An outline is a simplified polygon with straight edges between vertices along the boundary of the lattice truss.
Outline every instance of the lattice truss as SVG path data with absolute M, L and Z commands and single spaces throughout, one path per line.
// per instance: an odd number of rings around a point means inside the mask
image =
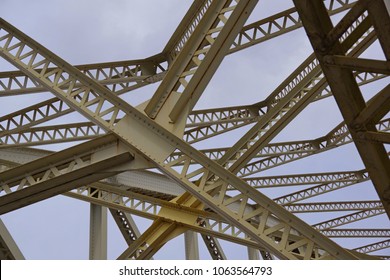
M 225 249 L 232 243 L 248 249 L 248 259 L 367 259 L 386 258 L 389 246 L 390 187 L 389 136 L 390 89 L 388 76 L 390 72 L 390 29 L 389 2 L 382 0 L 295 0 L 292 8 L 248 24 L 247 20 L 255 7 L 260 10 L 262 3 L 255 0 L 196 0 L 191 6 L 162 52 L 144 59 L 73 66 L 4 20 L 0 20 L 0 56 L 19 70 L 0 73 L 0 96 L 17 98 L 22 104 L 25 96 L 43 92 L 53 93 L 51 98 L 36 104 L 26 104 L 24 108 L 0 117 L 0 214 L 5 214 L 58 195 L 62 195 L 90 203 L 90 259 L 107 259 L 107 210 L 108 208 L 127 245 L 117 259 L 150 259 L 172 239 L 184 234 L 185 243 L 183 247 L 187 259 L 199 259 L 199 243 L 203 241 L 212 259 L 226 259 Z M 314 52 L 272 91 L 252 104 L 242 104 L 240 98 L 245 92 L 236 93 L 238 106 L 198 109 L 196 105 L 225 56 L 276 39 L 303 26 Z M 283 135 L 303 114 L 305 108 L 331 105 L 328 115 L 341 113 L 343 121 L 325 133 L 317 126 L 306 126 L 318 136 L 307 140 L 280 141 Z M 0 223 L 0 254 L 3 259 L 24 258 L 5 225 Z M 358 156 L 359 170 L 335 170 L 345 158 L 340 156 L 325 167 L 326 155 L 334 153 L 342 155 L 346 146 Z M 121 96 L 155 83 L 159 86 L 152 97 L 139 105 L 132 105 Z M 153 221 L 145 231 L 137 227 L 138 216 Z M 68 122 L 68 115 L 75 112 L 83 116 L 84 122 Z M 50 151 L 50 144 L 67 143 L 69 147 L 57 152 Z M 312 159 L 322 171 L 310 172 L 306 159 Z M 288 171 L 301 162 L 301 173 Z M 352 248 L 350 240 L 359 240 L 358 245 Z

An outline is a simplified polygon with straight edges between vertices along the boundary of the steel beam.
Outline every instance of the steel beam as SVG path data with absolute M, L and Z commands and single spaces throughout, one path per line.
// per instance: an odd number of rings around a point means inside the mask
M 227 259 L 223 250 L 217 239 L 211 235 L 203 234 L 201 234 L 202 238 L 203 239 L 208 250 L 213 260 L 227 260 Z
M 175 61 L 174 60 L 181 51 L 187 42 L 209 7 L 212 1 L 210 0 L 195 0 L 192 4 L 183 18 L 169 40 L 164 49 L 162 53 L 168 57 L 169 62 Z
M 366 8 L 366 4 L 367 0 L 360 0 L 362 1 L 357 1 L 357 2 L 337 24 L 327 35 L 327 43 L 331 45 L 333 44 L 342 37 L 344 33 L 348 31 L 348 30 L 361 15 L 362 15 Z
M 339 217 L 326 221 L 313 225 L 313 227 L 319 230 L 325 230 L 351 223 L 365 219 L 385 213 L 384 209 L 374 209 L 372 210 L 365 210 L 346 215 Z
M 263 42 L 292 31 L 302 27 L 301 21 L 294 7 L 268 17 L 249 24 L 243 27 L 234 41 L 228 53 L 233 53 L 238 51 Z M 169 53 L 173 59 L 182 48 L 187 41 L 191 33 L 199 22 L 199 19 L 204 15 L 204 9 L 208 7 L 211 1 L 194 1 L 194 3 L 176 31 L 175 32 L 164 49 L 163 53 Z M 342 0 L 338 1 L 334 0 L 326 0 L 325 3 L 329 14 L 334 15 L 349 9 L 358 1 L 356 0 Z
M 146 114 L 155 119 L 164 104 L 170 109 L 169 117 L 172 122 L 176 122 L 183 112 L 186 119 L 189 110 L 193 108 L 200 97 L 215 71 L 221 62 L 236 35 L 242 27 L 258 0 L 241 2 L 227 1 L 211 2 L 198 24 L 174 61 L 165 78 L 148 104 L 145 109 Z M 166 103 L 169 97 L 177 99 L 173 104 Z
M 386 61 L 370 59 L 360 58 L 353 58 L 345 56 L 337 55 L 331 55 L 324 57 L 325 63 L 329 65 L 335 65 L 345 69 L 348 69 L 361 72 L 380 73 L 380 74 L 389 75 L 390 73 L 390 62 Z
M 5 129 L 0 133 L 0 144 L 12 146 L 40 145 L 92 139 L 103 134 L 102 130 L 94 124 L 90 122 L 29 128 L 30 127 L 59 117 L 72 112 L 63 102 L 53 99 L 29 107 L 0 118 L 2 125 Z M 188 119 L 187 127 L 194 127 L 184 132 L 184 139 L 189 143 L 194 143 L 255 122 L 259 118 L 257 106 L 251 105 L 246 106 L 195 111 L 189 115 Z M 384 77 L 383 75 L 374 75 L 374 73 L 364 72 L 357 76 L 360 85 L 368 83 Z M 319 97 L 323 98 L 331 95 L 331 91 L 326 94 L 317 95 L 315 102 Z M 258 110 L 265 115 L 265 108 Z M 0 148 L 5 147 L 0 145 Z
M 386 240 L 370 244 L 353 249 L 354 250 L 361 253 L 365 253 L 365 254 L 377 251 L 388 248 L 390 247 L 390 239 L 388 239 Z
M 104 135 L 105 133 L 100 127 L 93 123 L 89 122 L 80 123 L 48 126 L 25 128 L 18 132 L 9 133 L 9 131 L 5 132 L 8 133 L 0 137 L 0 148 L 7 148 L 27 146 L 33 146 L 77 141 L 88 140 Z
M 353 181 L 347 181 L 335 182 L 324 184 L 322 184 L 302 190 L 291 193 L 275 198 L 274 201 L 281 205 L 286 205 L 290 204 L 323 194 L 353 185 L 359 183 L 364 182 L 369 180 L 368 174 L 363 174 L 362 176 Z
M 247 247 L 248 253 L 248 260 L 260 260 L 260 254 L 259 250 L 251 247 Z
M 199 253 L 198 236 L 196 232 L 190 231 L 186 231 L 184 234 L 185 250 L 185 254 L 186 260 L 199 260 Z
M 322 230 L 321 232 L 325 235 L 332 238 L 389 238 L 390 236 L 390 229 L 330 229 L 326 230 Z
M 107 260 L 107 208 L 102 206 L 93 204 L 91 202 L 90 207 L 90 228 L 89 251 L 89 260 Z
M 387 61 L 390 61 L 390 18 L 388 4 L 388 2 L 386 7 L 387 0 L 372 0 L 370 1 L 366 1 L 367 9 L 372 18 L 374 27 L 376 32 L 384 54 Z
M 390 133 L 378 132 L 366 131 L 368 132 L 364 132 L 363 135 L 359 135 L 359 136 L 362 140 L 366 140 L 370 141 L 383 143 L 390 144 Z
M 357 201 L 355 202 L 334 202 L 312 203 L 303 203 L 285 204 L 284 207 L 289 211 L 293 213 L 317 212 L 330 211 L 342 211 L 363 210 L 384 209 L 380 201 Z M 261 187 L 265 187 L 268 183 L 269 186 L 288 185 L 296 185 L 311 184 L 315 182 L 310 179 L 314 176 L 315 181 L 328 180 L 330 175 L 333 181 L 356 181 L 368 175 L 363 171 L 360 172 L 331 173 L 317 174 L 299 175 L 265 177 Z M 127 182 L 130 183 L 127 188 L 137 191 L 131 186 L 131 178 L 135 176 L 138 177 L 137 172 L 133 175 L 134 172 L 129 172 L 128 176 L 124 176 L 125 173 L 121 175 L 117 175 L 116 179 L 107 181 L 110 182 L 117 182 L 116 184 L 122 184 L 118 182 Z M 160 183 L 154 180 L 151 180 L 159 187 L 149 188 L 153 193 L 157 193 L 161 188 L 161 181 Z M 126 234 L 124 232 L 124 237 L 131 235 L 134 239 L 134 234 L 131 230 L 129 234 L 126 229 Z M 129 222 L 124 223 L 120 221 L 120 229 L 125 229 L 122 225 L 128 225 Z M 178 188 L 178 186 L 171 185 L 170 190 L 175 192 L 173 188 Z M 314 194 L 318 195 L 323 192 L 313 191 Z M 145 173 L 149 177 L 153 175 L 153 173 Z M 142 193 L 146 194 L 146 190 L 142 190 Z M 146 185 L 143 185 L 143 188 L 148 188 Z M 121 216 L 126 213 L 121 212 Z M 156 197 L 161 197 L 161 195 L 157 195 Z M 123 187 L 125 185 L 117 185 Z M 300 194 L 304 192 L 297 192 Z M 286 183 L 282 183 L 286 180 Z
M 355 181 L 366 173 L 363 169 L 358 171 L 342 172 L 326 172 L 322 173 L 302 174 L 275 176 L 256 177 L 244 178 L 247 183 L 256 188 L 269 188 L 291 186 L 297 186 L 317 184 L 326 183 L 345 182 Z
M 328 202 L 306 203 L 296 203 L 284 205 L 287 210 L 293 213 L 303 213 L 324 212 L 334 212 L 345 211 L 368 210 L 376 210 L 383 209 L 383 204 L 379 201 L 347 201 L 343 202 Z
M 1 136 L 21 131 L 26 128 L 37 125 L 39 124 L 67 114 L 73 111 L 64 102 L 56 98 L 52 98 L 50 99 L 31 106 L 25 108 L 4 116 L 0 118 L 0 134 Z
M 110 209 L 110 212 L 123 236 L 127 244 L 130 245 L 138 238 L 141 234 L 133 219 L 129 213 L 120 210 L 114 209 Z
M 3 131 L 3 136 L 0 136 L 0 148 L 9 147 L 29 146 L 58 143 L 71 141 L 88 140 L 104 134 L 104 131 L 94 124 L 90 122 L 47 126 L 27 128 L 27 123 L 18 123 L 14 113 L 8 117 L 3 117 L 3 119 L 8 119 L 8 123 L 15 126 L 12 129 Z M 251 114 L 251 110 L 243 109 L 233 115 L 231 109 L 221 109 L 203 110 L 196 113 L 191 113 L 189 117 L 189 125 L 197 121 L 192 119 L 203 119 L 198 123 L 194 124 L 200 126 L 194 130 L 187 130 L 185 133 L 185 139 L 192 143 L 192 140 L 187 139 L 189 135 L 193 135 L 194 141 L 199 141 L 206 137 L 210 137 L 223 132 L 240 127 L 239 123 L 246 125 L 251 123 L 257 118 L 256 115 L 250 116 L 247 118 L 242 114 Z M 58 116 L 54 114 L 45 116 L 40 114 L 40 110 L 33 109 L 29 110 L 24 109 L 20 119 L 24 119 L 23 115 L 31 115 L 30 112 L 36 112 L 41 122 L 47 121 Z M 229 127 L 220 132 L 214 131 L 213 126 L 207 119 L 213 119 L 215 114 L 222 119 L 215 118 L 212 123 L 216 123 L 218 127 L 224 128 L 224 123 Z M 222 148 L 203 151 L 207 154 L 211 154 L 217 152 L 222 155 L 227 150 Z M 31 119 L 26 119 L 28 126 L 34 125 L 39 123 Z M 232 117 L 237 117 L 237 125 L 231 126 Z M 61 108 L 50 102 L 50 107 L 54 108 L 58 111 L 61 111 Z M 259 152 L 259 156 L 265 156 L 264 149 Z M 278 149 L 274 143 L 268 147 Z M 202 126 L 200 122 L 204 122 L 208 126 Z M 206 129 L 206 135 L 201 134 L 204 129 Z M 42 108 L 46 111 L 49 111 L 44 107 Z
M 197 55 L 193 56 L 193 62 L 198 66 L 198 70 L 190 74 L 182 74 L 186 82 L 183 84 L 185 88 L 169 114 L 171 121 L 176 122 L 182 114 L 181 108 L 189 105 L 189 109 L 192 110 L 223 59 L 236 36 L 245 23 L 258 1 L 259 0 L 250 0 L 241 2 L 229 1 L 220 12 L 204 38 L 201 47 L 196 50 Z M 185 70 L 194 71 L 194 65 Z M 196 37 L 195 30 L 192 36 Z M 209 9 L 211 10 L 212 3 Z M 181 92 L 180 87 L 178 92 Z
M 272 101 L 270 100 L 264 100 L 254 105 L 242 106 L 237 113 L 233 112 L 229 114 L 231 110 L 234 110 L 238 107 L 232 107 L 216 109 L 194 111 L 189 115 L 188 122 L 188 128 L 184 133 L 184 140 L 189 143 L 195 143 L 233 130 L 253 123 L 259 120 L 267 112 L 267 103 Z M 386 75 L 369 72 L 356 72 L 355 75 L 359 85 L 363 85 L 385 78 Z M 333 95 L 331 91 L 327 86 L 314 95 L 317 95 L 313 101 L 318 101 Z M 192 120 L 194 118 L 203 118 L 204 113 L 205 124 L 197 123 Z M 298 77 L 306 73 L 311 72 L 306 69 Z M 214 118 L 217 116 L 222 116 L 221 119 Z M 274 102 L 278 102 L 277 98 Z M 296 83 L 292 81 L 293 84 Z
M 156 219 L 153 223 L 135 242 L 118 257 L 119 260 L 136 258 L 137 259 L 149 259 L 155 253 L 171 238 L 177 235 L 177 232 L 175 235 L 176 223 L 165 223 L 160 219 Z
M 161 80 L 167 69 L 167 64 L 163 55 L 158 53 L 157 55 L 145 59 L 100 63 L 96 64 L 76 65 L 76 68 L 89 77 L 97 81 L 118 94 L 124 93 L 154 82 Z M 45 92 L 47 89 L 20 71 L 0 72 L 0 96 L 12 96 L 22 94 Z M 51 71 L 55 69 L 48 69 Z

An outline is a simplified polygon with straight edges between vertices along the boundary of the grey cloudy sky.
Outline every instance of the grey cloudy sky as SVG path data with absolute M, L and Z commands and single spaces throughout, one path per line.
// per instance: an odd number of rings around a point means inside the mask
M 49 0 L 0 0 L 0 16 L 55 53 L 72 64 L 81 64 L 145 58 L 161 52 L 192 1 L 186 0 Z M 228 56 L 223 62 L 198 104 L 196 108 L 208 108 L 251 104 L 262 100 L 300 64 L 313 51 L 302 28 L 275 39 Z M 59 196 L 5 215 L 1 216 L 27 259 L 88 259 L 89 204 Z M 290 126 L 274 140 L 281 141 L 309 139 L 324 135 L 342 121 L 333 97 L 309 106 Z M 352 144 L 327 153 L 326 157 L 321 155 L 265 172 L 269 174 L 300 173 L 343 170 L 355 170 L 364 168 Z M 16 110 L 43 100 L 53 96 L 47 93 L 24 96 L 20 99 L 2 97 L 0 116 Z M 252 22 L 292 6 L 292 2 L 288 0 L 279 1 L 261 0 L 248 22 Z M 114 259 L 125 249 L 126 244 L 110 218 L 109 220 L 109 258 Z M 165 246 L 157 253 L 156 258 L 167 259 L 184 258 L 184 250 L 176 250 L 184 243 L 181 237 L 170 242 L 172 246 Z M 151 96 L 159 84 L 155 84 L 135 91 L 130 98 L 137 104 Z M 226 253 L 230 258 L 246 258 L 246 250 L 230 243 Z M 245 130 L 241 129 L 226 136 L 221 136 L 223 146 L 232 145 Z M 364 190 L 372 187 L 371 183 L 357 185 L 356 190 L 361 189 L 359 196 L 367 195 L 375 198 L 375 194 Z M 0 72 L 15 69 L 0 59 Z M 378 53 L 377 45 L 366 53 L 371 57 Z M 82 120 L 79 115 L 73 113 L 72 118 L 75 122 Z M 145 229 L 150 222 L 140 222 L 141 229 Z M 65 146 L 58 145 L 43 148 L 60 149 Z M 210 141 L 206 141 L 198 147 L 209 147 Z M 202 258 L 210 258 L 203 249 L 201 253 Z M 352 247 L 360 242 L 345 245 Z

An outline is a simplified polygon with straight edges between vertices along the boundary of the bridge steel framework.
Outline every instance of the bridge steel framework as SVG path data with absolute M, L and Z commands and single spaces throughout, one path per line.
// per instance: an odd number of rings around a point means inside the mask
M 292 8 L 249 24 L 247 20 L 256 5 L 263 5 L 256 0 L 195 0 L 161 53 L 142 59 L 73 66 L 6 21 L 0 18 L 0 56 L 19 70 L 0 72 L 0 97 L 12 96 L 23 101 L 23 95 L 44 92 L 53 93 L 52 98 L 0 117 L 0 215 L 61 195 L 90 203 L 90 259 L 107 259 L 107 215 L 111 214 L 127 245 L 117 259 L 152 259 L 157 251 L 178 235 L 185 235 L 183 250 L 187 259 L 199 259 L 199 242 L 204 243 L 212 259 L 227 259 L 221 239 L 249 248 L 247 259 L 387 259 L 376 251 L 389 249 L 389 224 L 378 223 L 377 215 L 388 221 L 390 214 L 390 192 L 389 129 L 390 87 L 388 83 L 366 102 L 361 89 L 365 84 L 382 85 L 390 73 L 390 0 L 294 0 Z M 304 28 L 314 52 L 265 99 L 253 104 L 199 110 L 194 108 L 225 56 L 283 35 L 299 28 Z M 280 142 L 273 141 L 305 108 L 326 98 L 334 98 L 344 120 L 327 134 L 315 139 Z M 264 171 L 347 145 L 355 146 L 365 169 L 263 176 Z M 0 259 L 24 259 L 23 254 L 4 223 L 0 221 Z M 150 100 L 133 107 L 120 95 L 154 83 L 160 83 Z M 356 200 L 344 192 L 330 198 L 326 194 L 354 186 L 367 181 L 376 194 L 376 199 Z M 195 144 L 210 138 L 219 137 L 239 128 L 246 128 L 239 140 L 229 147 L 217 146 L 215 141 L 206 149 L 198 149 Z M 60 119 L 73 112 L 81 114 L 88 122 L 47 125 L 49 121 Z M 383 59 L 363 57 L 364 52 L 375 43 L 379 45 Z M 356 248 L 346 248 L 342 240 L 367 237 L 365 244 Z M 71 143 L 70 147 L 57 152 L 36 148 L 56 143 Z M 143 232 L 139 230 L 134 215 L 152 220 L 152 224 Z M 304 213 L 314 214 L 319 222 L 314 224 L 305 219 Z M 278 191 L 278 197 L 266 196 L 267 190 Z M 331 219 L 321 217 L 325 212 L 334 214 Z M 337 14 L 341 19 L 334 23 L 330 18 Z

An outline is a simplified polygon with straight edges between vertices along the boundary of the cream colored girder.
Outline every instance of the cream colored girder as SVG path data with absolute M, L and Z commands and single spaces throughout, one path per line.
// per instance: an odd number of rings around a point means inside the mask
M 87 99 L 81 102 L 82 105 L 86 108 L 93 108 L 96 114 L 102 111 L 102 107 L 104 107 L 104 102 L 99 103 L 101 102 L 94 103 L 93 99 L 90 99 L 89 100 L 87 96 Z M 126 108 L 123 110 L 123 114 L 121 115 L 120 112 L 121 108 L 119 111 L 115 111 L 116 110 L 110 111 L 110 109 L 108 108 L 103 108 L 108 110 L 108 114 L 111 118 L 108 122 L 109 126 L 109 127 L 108 131 L 114 129 L 112 128 L 117 126 L 116 122 L 117 121 L 112 119 L 112 114 L 113 115 L 117 114 L 117 112 L 119 112 L 120 117 L 121 116 L 125 114 L 129 112 L 125 111 L 128 109 L 132 110 L 132 108 Z M 181 174 L 187 175 L 188 173 L 187 167 L 189 166 L 188 161 L 187 159 L 186 161 L 184 161 L 179 170 L 185 170 L 181 172 L 183 173 Z M 184 150 L 181 145 L 175 144 L 179 146 L 180 154 L 179 158 L 182 159 L 187 156 L 185 152 L 183 154 L 183 150 Z M 54 79 L 54 80 L 51 80 L 51 82 L 56 82 L 55 79 L 56 79 L 58 76 L 60 81 L 61 79 L 61 75 L 57 74 L 60 72 L 54 70 L 54 74 L 52 75 Z M 109 104 L 110 102 L 112 103 L 113 99 L 115 102 L 115 98 L 109 94 L 105 95 L 107 96 L 109 100 Z M 202 160 L 197 160 L 193 161 L 192 156 L 192 154 L 190 158 L 190 163 L 194 163 L 196 164 L 200 162 L 202 162 Z M 240 198 L 233 203 L 237 203 L 237 201 L 240 205 L 244 205 L 245 202 Z M 81 96 L 85 93 L 82 90 L 76 93 L 77 95 L 73 96 L 75 97 Z M 73 86 L 83 86 L 83 83 L 77 84 L 78 83 L 74 83 Z M 152 158 L 152 162 L 153 161 L 159 165 L 159 161 L 154 158 Z M 221 192 L 221 188 L 217 188 L 217 192 Z M 48 69 L 44 69 L 41 73 L 43 72 L 44 74 L 47 70 Z M 291 240 L 294 240 L 293 235 L 291 235 Z M 100 120 L 101 122 L 100 124 L 104 123 L 104 120 Z M 171 173 L 171 177 L 175 177 L 175 175 Z M 94 88 L 94 86 L 96 85 L 94 85 L 92 86 L 93 90 L 97 88 Z M 237 188 L 235 187 L 232 188 L 237 191 Z M 155 126 L 151 123 L 148 123 L 152 126 Z M 107 129 L 107 126 L 102 125 L 104 127 Z M 163 168 L 166 172 L 167 170 L 168 169 L 164 169 L 164 165 Z M 204 198 L 204 196 L 200 196 L 200 198 Z M 244 211 L 245 213 L 246 209 L 244 206 Z M 88 96 L 89 92 L 87 92 L 86 95 Z M 84 113 L 86 113 L 86 110 L 83 110 Z M 192 175 L 191 175 L 187 178 L 191 178 Z M 228 199 L 230 198 L 226 197 L 227 200 L 230 200 Z M 103 116 L 105 116 L 105 114 L 100 115 Z M 162 155 L 158 155 L 159 158 Z M 223 184 L 222 186 L 222 192 L 223 190 Z M 222 203 L 223 201 L 225 199 L 222 199 Z M 12 52 L 12 48 L 10 51 Z M 40 78 L 41 80 L 42 82 L 42 78 Z M 126 139 L 127 141 L 128 143 L 128 139 Z M 165 148 L 168 146 L 169 146 L 168 144 Z M 150 160 L 150 156 L 146 156 L 149 157 Z M 18 48 L 19 46 L 15 47 Z M 169 169 L 168 172 L 166 173 L 169 173 Z M 47 71 L 50 72 L 50 70 Z M 105 112 L 106 114 L 107 112 L 107 111 Z M 89 113 L 85 114 L 88 115 L 88 114 Z M 239 190 L 241 189 L 239 188 L 238 188 Z M 98 107 L 101 106 L 100 108 Z M 96 117 L 95 115 L 94 118 Z M 368 138 L 368 133 L 367 136 Z
M 382 241 L 359 247 L 354 249 L 355 250 L 361 253 L 367 253 L 374 252 L 380 250 L 385 249 L 390 247 L 390 239 L 389 239 Z
M 366 237 L 371 238 L 375 237 L 384 238 L 389 238 L 390 236 L 390 230 L 386 229 L 328 229 L 330 230 L 326 230 L 322 231 L 322 233 L 329 237 L 338 238 L 338 237 L 347 238 L 364 238 Z

